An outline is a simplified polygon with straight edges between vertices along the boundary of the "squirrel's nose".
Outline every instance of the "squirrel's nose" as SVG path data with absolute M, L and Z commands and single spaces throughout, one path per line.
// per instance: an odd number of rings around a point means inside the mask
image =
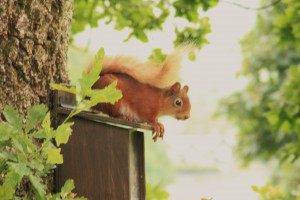
M 184 118 L 185 120 L 189 118 L 190 117 L 189 114 L 185 115 Z

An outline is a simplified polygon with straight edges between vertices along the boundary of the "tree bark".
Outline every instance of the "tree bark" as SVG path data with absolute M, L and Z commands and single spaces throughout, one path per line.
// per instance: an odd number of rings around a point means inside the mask
M 18 108 L 21 112 L 25 112 L 26 109 L 34 104 L 43 103 L 49 104 L 49 85 L 51 82 L 60 83 L 64 83 L 68 82 L 66 70 L 67 53 L 71 24 L 73 4 L 73 0 L 1 0 L 0 3 L 0 114 L 6 105 L 12 105 Z
M 67 61 L 67 53 L 73 10 L 73 0 L 0 0 L 0 115 L 6 105 L 11 105 L 17 108 L 20 112 L 24 113 L 28 108 L 35 104 L 44 103 L 49 105 L 49 93 L 50 89 L 49 85 L 51 82 L 58 83 L 64 83 L 68 82 L 66 67 Z M 32 192 L 32 188 L 26 179 L 24 179 L 18 189 L 17 194 L 19 197 L 31 196 Z M 45 177 L 44 181 L 50 190 L 52 186 L 52 176 Z

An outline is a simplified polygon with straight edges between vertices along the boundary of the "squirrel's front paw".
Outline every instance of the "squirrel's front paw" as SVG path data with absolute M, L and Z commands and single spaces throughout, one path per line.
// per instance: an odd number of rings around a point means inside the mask
M 165 132 L 164 125 L 162 123 L 158 122 L 156 122 L 153 126 L 154 132 L 153 130 L 153 134 L 155 134 L 153 138 L 154 142 L 156 142 L 158 137 L 161 137 L 163 140 L 164 132 Z

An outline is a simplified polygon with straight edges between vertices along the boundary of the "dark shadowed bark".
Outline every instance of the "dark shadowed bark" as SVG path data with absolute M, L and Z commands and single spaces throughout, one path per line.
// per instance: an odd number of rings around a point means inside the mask
M 52 82 L 60 83 L 68 81 L 66 72 L 67 52 L 70 30 L 73 4 L 73 0 L 1 0 L 0 3 L 0 114 L 6 105 L 12 105 L 23 111 L 34 104 L 41 103 L 48 103 L 49 99 L 49 83 Z

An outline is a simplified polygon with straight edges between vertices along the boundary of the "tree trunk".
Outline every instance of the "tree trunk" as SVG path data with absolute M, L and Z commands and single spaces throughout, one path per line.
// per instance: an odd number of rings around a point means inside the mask
M 60 83 L 64 83 L 68 82 L 66 70 L 67 57 L 67 53 L 73 10 L 73 0 L 0 0 L 0 115 L 6 105 L 11 105 L 17 107 L 23 114 L 27 108 L 35 104 L 44 103 L 49 105 L 49 85 L 51 82 Z M 31 196 L 32 190 L 26 179 L 23 179 L 17 193 L 18 196 Z M 45 177 L 44 181 L 50 190 L 52 185 L 52 177 Z
M 5 106 L 10 105 L 16 106 L 19 110 L 23 112 L 29 107 L 34 104 L 43 103 L 49 104 L 49 83 L 53 82 L 58 83 L 64 83 L 68 82 L 66 70 L 67 52 L 71 24 L 73 0 L 1 0 L 0 3 L 0 114 Z

